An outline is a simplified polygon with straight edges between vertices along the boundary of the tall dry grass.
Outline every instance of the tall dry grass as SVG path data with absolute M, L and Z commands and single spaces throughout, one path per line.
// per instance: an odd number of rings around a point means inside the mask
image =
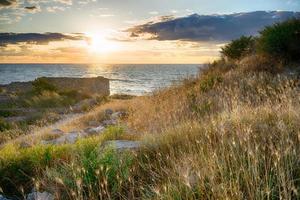
M 99 139 L 93 138 L 78 142 L 75 146 L 55 147 L 46 151 L 44 146 L 39 148 L 39 156 L 35 156 L 32 163 L 19 154 L 18 161 L 12 159 L 14 153 L 0 160 L 12 174 L 15 170 L 9 166 L 24 168 L 30 166 L 29 172 L 37 172 L 37 177 L 30 183 L 42 191 L 47 190 L 55 195 L 57 199 L 217 199 L 298 199 L 300 186 L 300 144 L 300 107 L 299 82 L 297 76 L 268 70 L 257 62 L 257 67 L 249 68 L 248 62 L 254 62 L 252 58 L 243 64 L 222 61 L 211 64 L 196 78 L 187 80 L 180 86 L 176 86 L 157 92 L 151 96 L 135 98 L 126 102 L 126 107 L 121 107 L 128 110 L 128 117 L 126 121 L 129 129 L 144 134 L 135 138 L 143 140 L 144 146 L 137 152 L 119 152 L 112 149 L 101 150 L 98 145 L 108 139 L 130 138 L 126 131 L 114 128 Z M 5 162 L 12 162 L 11 166 Z M 27 152 L 29 159 L 31 154 Z
M 57 194 L 73 194 L 71 199 L 295 199 L 299 198 L 299 186 L 300 171 L 299 167 L 300 139 L 300 120 L 298 80 L 296 76 L 283 74 L 274 74 L 269 71 L 242 70 L 240 65 L 232 65 L 224 69 L 218 63 L 195 79 L 186 80 L 182 86 L 176 86 L 156 93 L 152 96 L 137 98 L 131 101 L 127 122 L 131 128 L 145 133 L 142 139 L 146 146 L 136 153 L 124 153 L 110 151 L 103 154 L 96 151 L 87 163 L 82 164 L 83 157 L 79 155 L 75 167 L 80 174 L 65 176 L 63 172 L 57 173 L 57 169 L 49 169 L 46 186 L 53 185 L 55 178 L 61 178 L 62 191 Z M 95 180 L 89 181 L 84 181 L 87 177 L 86 165 L 96 167 L 91 169 L 88 174 Z M 75 173 L 68 163 L 64 165 L 70 173 Z M 66 186 L 69 180 L 74 186 L 69 191 Z M 52 170 L 56 170 L 54 177 Z

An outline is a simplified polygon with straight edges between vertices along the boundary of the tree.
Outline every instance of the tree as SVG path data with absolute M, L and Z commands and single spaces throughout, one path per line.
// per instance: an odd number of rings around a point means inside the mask
M 246 37 L 247 36 L 243 36 L 238 39 L 232 41 L 220 50 L 223 57 L 228 57 L 226 58 L 237 60 L 246 55 L 250 53 L 255 50 L 254 49 L 255 40 L 252 36 Z
M 267 27 L 260 32 L 260 36 L 258 40 L 258 51 L 264 54 L 268 54 L 274 57 L 283 59 L 286 61 L 293 61 L 300 60 L 300 19 L 291 19 L 284 22 L 278 23 L 272 26 Z

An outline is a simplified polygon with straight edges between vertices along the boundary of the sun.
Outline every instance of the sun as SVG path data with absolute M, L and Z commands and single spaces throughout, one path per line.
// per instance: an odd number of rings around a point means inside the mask
M 117 43 L 117 42 L 107 39 L 107 36 L 100 32 L 95 32 L 91 33 L 86 33 L 86 34 L 90 39 L 89 43 L 88 44 L 88 48 L 91 52 L 96 53 L 108 53 L 116 51 L 120 49 L 120 47 Z

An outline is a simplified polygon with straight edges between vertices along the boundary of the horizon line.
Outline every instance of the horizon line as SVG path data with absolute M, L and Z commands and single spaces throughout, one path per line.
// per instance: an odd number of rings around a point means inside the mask
M 57 62 L 59 63 L 23 63 L 20 62 L 16 63 L 0 63 L 0 65 L 11 64 L 43 64 L 48 64 L 52 65 L 61 64 L 72 65 L 70 64 L 87 65 L 97 64 L 110 65 L 126 65 L 124 64 L 133 65 L 165 65 L 195 65 L 199 64 L 204 65 L 202 64 L 207 64 L 210 62 L 202 63 L 68 63 L 70 62 L 65 63 L 61 62 L 63 63 Z

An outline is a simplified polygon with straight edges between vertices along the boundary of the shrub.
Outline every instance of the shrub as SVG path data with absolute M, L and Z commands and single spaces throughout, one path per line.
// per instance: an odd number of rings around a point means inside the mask
M 25 106 L 33 107 L 38 108 L 49 108 L 58 107 L 63 105 L 63 99 L 58 93 L 50 91 L 41 91 L 40 94 L 30 97 L 32 98 L 25 99 Z
M 57 91 L 57 88 L 53 85 L 45 78 L 41 77 L 43 78 L 39 78 L 35 80 L 32 84 L 33 86 L 33 90 L 38 93 L 40 94 L 41 93 L 44 91 Z
M 201 79 L 199 85 L 200 91 L 205 92 L 206 92 L 214 88 L 217 84 L 222 82 L 222 77 L 216 74 L 210 74 L 212 75 L 205 76 Z
M 0 117 L 6 117 L 15 116 L 16 115 L 13 111 L 7 110 L 0 110 Z
M 117 99 L 126 100 L 134 98 L 136 96 L 125 94 L 114 94 L 109 97 L 112 99 Z
M 260 36 L 258 40 L 258 51 L 264 54 L 268 54 L 272 56 L 281 58 L 287 61 L 292 61 L 299 60 L 300 58 L 300 19 L 293 19 L 267 27 L 260 32 Z
M 254 50 L 255 39 L 251 36 L 249 37 L 243 36 L 238 39 L 232 41 L 220 50 L 223 57 L 226 57 L 230 59 L 239 59 L 244 56 L 250 53 Z
M 9 130 L 11 128 L 10 124 L 6 122 L 1 118 L 0 119 L 0 132 L 7 130 Z
M 259 55 L 251 55 L 253 56 L 248 56 L 242 59 L 241 60 L 239 63 L 239 70 L 245 73 L 258 72 L 268 72 L 274 74 L 276 74 L 282 71 L 283 67 L 282 63 L 275 59 L 269 56 Z

